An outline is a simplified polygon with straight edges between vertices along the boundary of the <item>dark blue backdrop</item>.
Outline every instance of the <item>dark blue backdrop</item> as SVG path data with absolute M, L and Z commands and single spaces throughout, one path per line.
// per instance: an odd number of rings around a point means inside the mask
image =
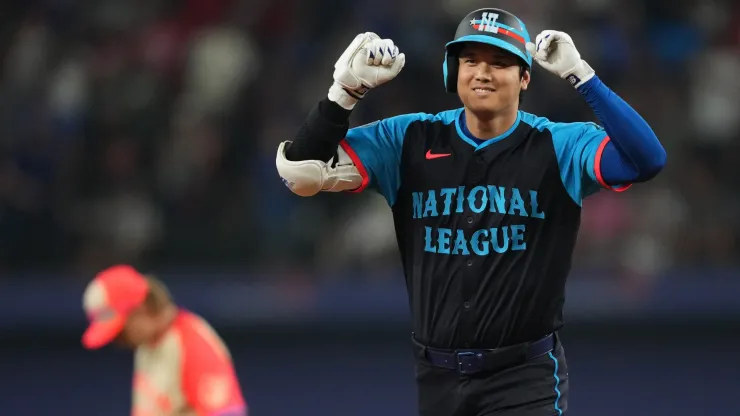
M 332 334 L 312 334 L 288 330 L 281 334 L 254 332 L 226 332 L 253 416 L 301 414 L 335 416 L 414 415 L 415 393 L 412 364 L 406 331 L 372 331 L 352 339 L 340 330 Z M 572 416 L 672 415 L 739 415 L 740 409 L 736 396 L 740 390 L 738 347 L 740 339 L 727 328 L 692 335 L 668 330 L 660 334 L 638 333 L 626 328 L 618 328 L 615 336 L 581 331 L 564 334 L 570 370 Z M 110 349 L 92 353 L 82 350 L 76 339 L 61 334 L 53 338 L 28 338 L 4 343 L 2 364 L 4 416 L 34 415 L 123 416 L 128 414 L 131 366 L 130 353 Z
M 407 323 L 406 294 L 400 279 L 384 281 L 340 280 L 328 285 L 298 287 L 268 279 L 269 284 L 245 284 L 235 280 L 186 279 L 164 276 L 178 301 L 206 317 L 223 335 L 231 349 L 253 416 L 294 415 L 414 415 L 416 397 Z M 740 287 L 733 275 L 722 278 L 695 275 L 691 278 L 674 277 L 656 286 L 638 298 L 626 296 L 612 280 L 575 280 L 569 286 L 564 341 L 570 368 L 570 416 L 665 415 L 740 415 L 737 395 L 740 391 L 740 303 Z M 0 292 L 0 373 L 2 377 L 3 416 L 126 416 L 129 410 L 131 353 L 109 349 L 93 352 L 84 351 L 78 341 L 85 324 L 79 299 L 85 282 L 25 278 L 5 283 Z

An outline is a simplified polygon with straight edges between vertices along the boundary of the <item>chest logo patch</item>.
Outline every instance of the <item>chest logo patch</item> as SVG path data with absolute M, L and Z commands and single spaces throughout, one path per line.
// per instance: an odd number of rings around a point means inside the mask
M 451 153 L 434 153 L 433 154 L 431 150 L 428 150 L 425 156 L 427 160 L 429 160 L 441 158 L 449 156 L 451 156 Z

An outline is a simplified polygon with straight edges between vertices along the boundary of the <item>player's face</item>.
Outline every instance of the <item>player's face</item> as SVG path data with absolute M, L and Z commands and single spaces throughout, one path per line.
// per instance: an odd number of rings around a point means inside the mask
M 123 329 L 116 342 L 121 345 L 134 348 L 150 341 L 154 338 L 157 332 L 157 319 L 146 307 L 142 306 L 133 311 L 129 316 Z
M 461 100 L 466 108 L 479 115 L 493 116 L 513 107 L 517 109 L 520 91 L 527 89 L 529 81 L 529 72 L 525 71 L 522 76 L 520 62 L 516 56 L 501 49 L 493 46 L 479 43 L 466 43 L 459 55 L 459 67 L 457 89 Z

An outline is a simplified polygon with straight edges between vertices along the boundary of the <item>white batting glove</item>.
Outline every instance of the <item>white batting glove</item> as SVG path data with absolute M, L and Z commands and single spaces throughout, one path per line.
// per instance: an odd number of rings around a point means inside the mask
M 334 82 L 329 91 L 328 98 L 346 109 L 351 110 L 358 101 L 363 98 L 368 91 L 391 80 L 396 77 L 405 64 L 405 55 L 399 52 L 398 48 L 391 39 L 381 39 L 377 34 L 368 32 L 357 35 L 335 64 L 333 76 Z
M 581 58 L 580 54 L 576 48 L 572 39 L 568 34 L 563 32 L 550 30 L 545 30 L 536 36 L 536 44 L 528 41 L 526 48 L 540 66 L 552 73 L 564 79 L 566 79 L 576 88 L 591 79 L 595 74 L 594 70 Z

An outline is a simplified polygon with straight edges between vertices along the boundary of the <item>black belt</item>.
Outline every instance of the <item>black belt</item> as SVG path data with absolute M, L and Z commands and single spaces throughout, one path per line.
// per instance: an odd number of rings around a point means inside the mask
M 554 350 L 556 343 L 556 334 L 552 333 L 536 341 L 493 349 L 441 350 L 425 346 L 412 337 L 416 357 L 423 358 L 431 364 L 437 367 L 454 370 L 461 374 L 472 374 L 484 371 L 498 371 L 521 364 L 546 354 Z

